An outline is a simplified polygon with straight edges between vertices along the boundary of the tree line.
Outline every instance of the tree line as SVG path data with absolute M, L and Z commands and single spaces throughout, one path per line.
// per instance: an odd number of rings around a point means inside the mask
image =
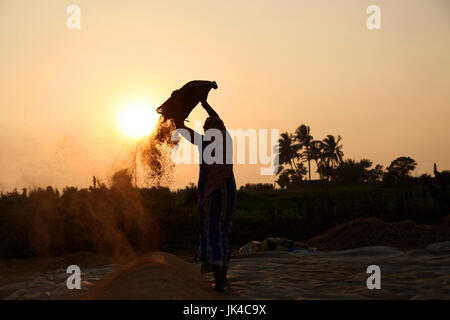
M 409 177 L 412 171 L 416 168 L 417 164 L 415 160 L 409 157 L 405 156 L 400 157 L 392 161 L 390 165 L 385 169 L 379 164 L 373 166 L 373 162 L 368 159 L 362 159 L 358 161 L 351 159 L 344 159 L 342 137 L 329 134 L 322 140 L 315 140 L 311 133 L 310 127 L 302 123 L 293 133 L 283 132 L 278 142 L 277 150 L 279 157 L 280 165 L 276 182 L 281 188 L 287 188 L 293 186 L 299 185 L 304 181 L 306 176 L 311 180 L 311 162 L 314 161 L 321 181 L 328 182 L 353 183 L 384 181 L 390 183 L 402 181 Z

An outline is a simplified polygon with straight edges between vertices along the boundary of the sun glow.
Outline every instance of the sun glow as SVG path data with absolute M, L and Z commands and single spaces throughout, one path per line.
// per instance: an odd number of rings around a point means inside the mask
M 151 104 L 145 101 L 136 101 L 125 105 L 123 109 L 119 113 L 117 117 L 117 122 L 118 126 L 122 132 L 126 135 L 130 137 L 137 138 L 143 137 L 149 135 L 155 128 L 158 120 L 160 116 L 156 111 L 151 105 Z

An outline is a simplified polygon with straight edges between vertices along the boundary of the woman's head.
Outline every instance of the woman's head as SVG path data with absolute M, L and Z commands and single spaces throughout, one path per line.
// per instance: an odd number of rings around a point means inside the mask
M 225 128 L 223 121 L 218 117 L 216 116 L 209 116 L 205 121 L 203 128 L 205 131 L 209 129 L 213 129 L 224 130 Z

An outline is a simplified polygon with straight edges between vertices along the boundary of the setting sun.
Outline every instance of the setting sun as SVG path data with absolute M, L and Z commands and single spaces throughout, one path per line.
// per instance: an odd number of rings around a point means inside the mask
M 151 133 L 154 129 L 158 120 L 159 116 L 156 111 L 151 105 L 150 103 L 143 101 L 135 101 L 124 106 L 124 107 L 119 113 L 117 117 L 117 122 L 118 126 L 123 133 L 128 136 L 136 138 L 142 137 L 147 135 Z

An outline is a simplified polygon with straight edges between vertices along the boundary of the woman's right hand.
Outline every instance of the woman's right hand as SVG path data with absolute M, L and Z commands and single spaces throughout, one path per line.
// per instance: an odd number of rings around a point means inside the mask
M 214 110 L 205 99 L 203 102 L 202 100 L 202 105 L 203 107 L 207 112 L 210 117 L 213 116 L 219 117 L 217 113 Z

